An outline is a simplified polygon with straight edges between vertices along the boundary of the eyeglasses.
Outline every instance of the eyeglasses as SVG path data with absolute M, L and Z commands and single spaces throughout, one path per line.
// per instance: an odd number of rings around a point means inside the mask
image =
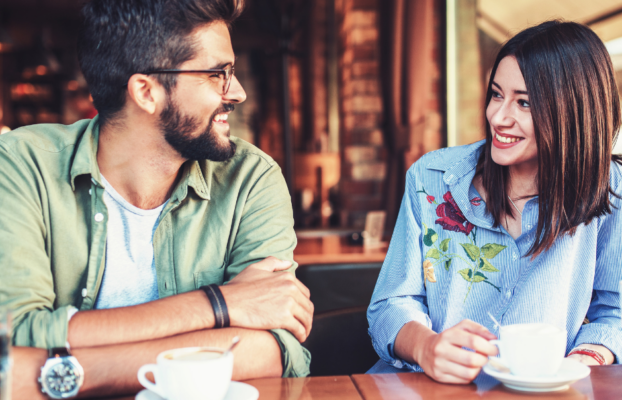
M 222 95 L 227 94 L 231 84 L 232 79 L 233 75 L 234 77 L 235 69 L 233 65 L 229 65 L 224 68 L 220 69 L 191 70 L 171 69 L 160 69 L 147 71 L 141 73 L 146 75 L 164 73 L 168 74 L 179 73 L 201 73 L 205 74 L 212 73 L 217 73 L 223 78 L 224 78 L 222 90 Z

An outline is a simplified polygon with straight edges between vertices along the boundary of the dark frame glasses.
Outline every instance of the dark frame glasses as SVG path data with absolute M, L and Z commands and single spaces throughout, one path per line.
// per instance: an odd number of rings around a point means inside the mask
M 199 70 L 193 70 L 171 69 L 160 69 L 141 72 L 142 74 L 147 75 L 162 73 L 170 74 L 175 73 L 218 73 L 224 75 L 223 89 L 222 87 L 223 93 L 221 94 L 227 94 L 231 84 L 232 78 L 235 72 L 235 68 L 233 65 L 229 65 L 228 67 L 222 68 Z

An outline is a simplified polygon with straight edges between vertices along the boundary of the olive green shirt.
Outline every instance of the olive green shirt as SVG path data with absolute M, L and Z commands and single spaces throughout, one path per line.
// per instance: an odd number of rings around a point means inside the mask
M 44 124 L 20 128 L 0 137 L 0 306 L 8 306 L 13 312 L 13 345 L 48 348 L 65 346 L 67 338 L 69 310 L 74 307 L 80 310 L 93 309 L 104 274 L 108 214 L 103 198 L 104 190 L 96 158 L 99 134 L 98 117 L 70 125 Z M 235 156 L 226 162 L 189 161 L 184 164 L 181 177 L 162 213 L 153 238 L 154 259 L 160 298 L 199 289 L 202 285 L 227 283 L 248 265 L 270 256 L 292 261 L 296 241 L 290 197 L 280 169 L 273 159 L 255 147 L 237 138 L 232 138 L 238 147 Z M 310 356 L 290 332 L 276 329 L 271 331 L 282 349 L 283 376 L 295 377 L 309 375 Z

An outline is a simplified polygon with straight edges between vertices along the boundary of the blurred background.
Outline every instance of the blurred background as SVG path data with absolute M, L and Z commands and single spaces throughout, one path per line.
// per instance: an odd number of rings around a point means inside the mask
M 313 375 L 326 375 L 365 372 L 377 358 L 366 334 L 365 312 L 392 232 L 403 193 L 405 172 L 424 153 L 446 146 L 468 144 L 483 138 L 485 87 L 496 53 L 502 44 L 520 30 L 548 19 L 559 18 L 580 22 L 592 28 L 608 46 L 620 83 L 622 79 L 622 0 L 247 0 L 246 10 L 230 31 L 237 57 L 236 74 L 249 97 L 229 118 L 232 134 L 254 144 L 274 158 L 281 167 L 291 193 L 299 243 L 294 255 L 300 266 L 296 275 L 311 289 L 316 315 L 313 332 L 305 345 L 314 351 Z M 70 123 L 96 115 L 86 83 L 78 67 L 75 45 L 83 0 L 0 0 L 0 133 L 35 123 Z
M 609 46 L 616 68 L 622 68 L 622 2 L 618 0 L 373 0 L 247 0 L 247 9 L 233 27 L 232 37 L 237 57 L 236 74 L 247 91 L 249 99 L 231 116 L 232 133 L 254 144 L 276 159 L 282 168 L 293 197 L 297 228 L 363 230 L 368 211 L 386 211 L 385 231 L 391 232 L 403 190 L 405 171 L 421 154 L 444 146 L 470 143 L 482 138 L 483 100 L 487 76 L 499 45 L 524 27 L 555 17 L 581 22 L 591 27 Z M 75 43 L 83 0 L 0 0 L 0 126 L 3 132 L 34 123 L 58 122 L 67 124 L 96 114 L 76 59 Z

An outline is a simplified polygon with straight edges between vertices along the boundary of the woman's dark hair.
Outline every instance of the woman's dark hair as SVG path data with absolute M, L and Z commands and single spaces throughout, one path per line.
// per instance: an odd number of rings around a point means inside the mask
M 196 46 L 191 37 L 192 32 L 197 28 L 216 21 L 222 21 L 230 25 L 242 12 L 245 0 L 92 0 L 83 7 L 83 26 L 78 41 L 78 54 L 80 66 L 88 84 L 95 106 L 99 112 L 101 125 L 112 119 L 125 105 L 126 85 L 132 74 L 155 69 L 172 69 L 195 56 Z M 154 75 L 168 92 L 176 85 L 176 76 Z
M 611 154 L 621 124 L 620 103 L 611 60 L 603 43 L 589 27 L 570 22 L 549 21 L 520 32 L 506 43 L 499 52 L 491 72 L 486 98 L 486 107 L 491 100 L 493 80 L 500 61 L 508 56 L 516 58 L 527 87 L 537 147 L 538 167 L 537 182 L 539 215 L 535 240 L 529 252 L 534 257 L 552 246 L 556 239 L 565 234 L 573 235 L 580 224 L 589 224 L 593 219 L 611 213 L 610 194 L 615 195 L 610 186 L 610 162 L 620 160 Z M 490 124 L 486 121 L 487 133 L 485 147 L 478 162 L 477 173 L 481 174 L 487 197 L 486 208 L 493 216 L 497 227 L 503 214 L 514 215 L 508 200 L 509 167 L 496 164 L 491 157 L 492 138 Z

